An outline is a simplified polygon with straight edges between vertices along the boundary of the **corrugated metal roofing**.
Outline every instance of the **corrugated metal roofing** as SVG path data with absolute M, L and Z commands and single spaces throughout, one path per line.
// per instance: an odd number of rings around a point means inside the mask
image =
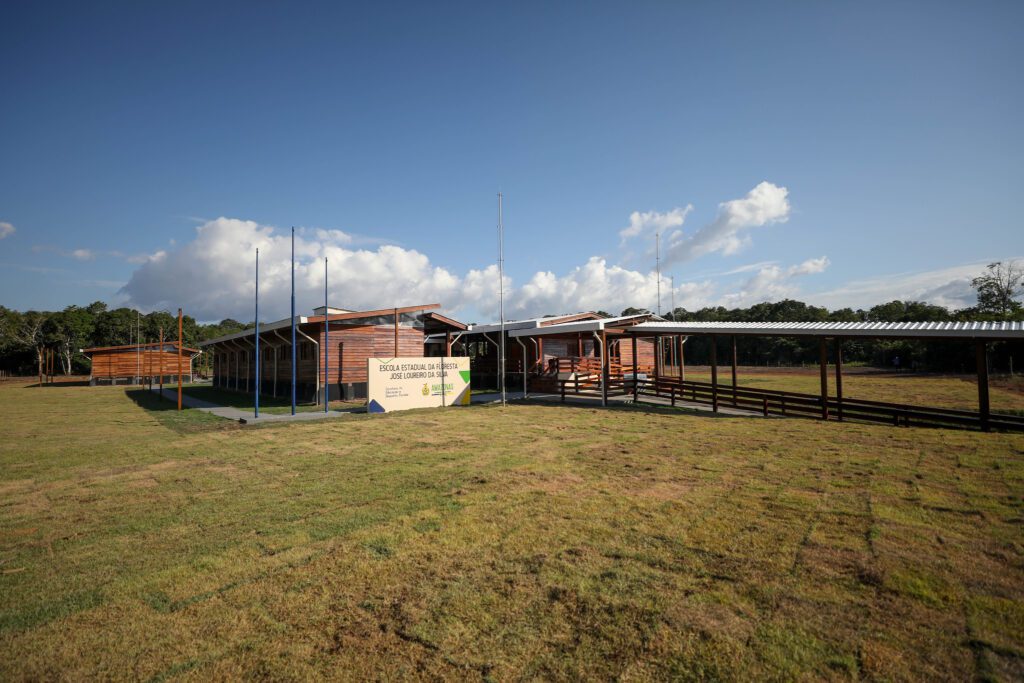
M 582 332 L 594 332 L 603 330 L 609 327 L 614 327 L 623 322 L 640 318 L 648 318 L 653 315 L 645 313 L 626 316 L 619 316 L 594 320 L 576 321 L 550 325 L 542 327 L 513 330 L 508 332 L 510 337 L 524 337 L 543 336 Z
M 693 322 L 648 322 L 634 326 L 629 330 L 637 332 L 655 332 L 665 334 L 754 334 L 780 336 L 801 335 L 821 336 L 920 337 L 1024 339 L 1024 322 L 904 322 L 898 323 L 880 322 Z
M 506 332 L 519 329 L 532 329 L 540 327 L 557 320 L 582 315 L 592 314 L 592 312 L 580 312 L 517 320 L 506 320 L 504 323 L 504 328 Z M 500 331 L 503 328 L 501 322 L 491 322 L 493 323 L 477 324 L 469 325 L 468 333 L 487 333 Z

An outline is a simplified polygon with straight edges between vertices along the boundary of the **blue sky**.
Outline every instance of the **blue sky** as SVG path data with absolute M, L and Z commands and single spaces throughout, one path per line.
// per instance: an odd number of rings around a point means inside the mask
M 0 248 L 0 303 L 17 308 L 52 308 L 99 299 L 150 308 L 183 306 L 203 319 L 248 315 L 251 252 L 262 244 L 267 264 L 268 309 L 283 314 L 285 230 L 301 227 L 300 309 L 316 304 L 323 256 L 331 257 L 332 298 L 340 305 L 379 307 L 436 299 L 469 320 L 490 318 L 494 309 L 495 193 L 505 194 L 506 260 L 512 312 L 523 315 L 593 307 L 654 306 L 653 226 L 666 225 L 670 273 L 680 305 L 743 304 L 790 295 L 831 306 L 867 305 L 900 296 L 964 304 L 967 279 L 986 261 L 1024 255 L 1024 230 L 1014 210 L 1024 177 L 1024 3 L 515 3 L 508 7 L 481 4 L 183 3 L 7 3 L 0 7 Z M 635 211 L 636 236 L 623 239 Z

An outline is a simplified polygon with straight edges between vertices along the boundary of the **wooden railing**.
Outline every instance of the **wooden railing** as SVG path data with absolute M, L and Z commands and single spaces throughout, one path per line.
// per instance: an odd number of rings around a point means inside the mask
M 886 423 L 899 426 L 955 426 L 1016 431 L 1024 431 L 1024 416 L 993 413 L 985 416 L 976 411 L 892 403 L 844 397 L 841 401 L 836 396 L 829 396 L 824 402 L 819 395 L 785 391 L 750 388 L 704 382 L 682 381 L 676 378 L 659 377 L 640 380 L 637 390 L 638 396 L 651 396 L 669 399 L 673 406 L 677 400 L 720 406 L 727 406 L 769 414 Z M 627 390 L 633 391 L 632 381 Z
M 675 377 L 648 377 L 636 380 L 636 398 L 653 397 L 668 400 L 673 407 L 679 401 L 710 405 L 714 408 L 728 407 L 757 412 L 765 416 L 776 415 L 846 421 L 882 423 L 899 426 L 959 427 L 1016 431 L 1024 431 L 1024 416 L 995 413 L 986 416 L 976 411 L 893 403 L 852 398 L 829 396 L 824 402 L 820 395 L 778 390 L 761 389 L 694 381 L 683 381 Z M 559 394 L 563 403 L 568 395 L 601 398 L 600 363 L 595 359 L 587 359 L 582 363 L 570 363 L 571 359 L 552 359 L 566 362 L 564 374 L 531 379 L 531 391 L 544 391 Z M 607 381 L 607 396 L 628 396 L 634 393 L 633 367 L 616 365 Z M 584 374 L 583 370 L 591 366 L 593 360 L 597 369 L 591 374 Z

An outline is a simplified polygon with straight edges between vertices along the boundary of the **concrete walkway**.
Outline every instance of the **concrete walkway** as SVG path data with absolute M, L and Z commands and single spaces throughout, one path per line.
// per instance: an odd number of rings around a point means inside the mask
M 317 411 L 297 412 L 294 416 L 289 413 L 283 414 L 262 413 L 258 418 L 254 417 L 253 410 L 218 405 L 189 396 L 183 393 L 182 400 L 183 405 L 195 409 L 244 424 L 261 424 L 270 422 L 293 421 L 307 421 L 346 416 L 354 410 L 332 410 L 325 413 L 322 409 Z M 162 396 L 171 401 L 177 402 L 177 390 L 164 388 Z M 154 388 L 153 393 L 159 393 L 159 389 Z

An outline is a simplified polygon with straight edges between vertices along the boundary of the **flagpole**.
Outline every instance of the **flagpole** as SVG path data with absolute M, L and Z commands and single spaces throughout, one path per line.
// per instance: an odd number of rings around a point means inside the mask
M 292 226 L 291 243 L 291 413 L 294 417 L 296 413 L 296 362 L 297 358 L 296 347 L 295 301 L 295 265 L 294 256 L 295 252 L 294 243 L 295 230 Z
M 255 419 L 259 417 L 260 374 L 260 345 L 258 292 L 259 290 L 259 249 L 256 247 L 255 284 L 255 324 L 256 328 L 255 333 L 255 382 L 254 415 Z
M 329 334 L 328 311 L 328 259 L 325 257 L 324 318 L 324 354 L 325 376 L 325 386 L 324 409 L 325 414 L 329 412 L 329 392 L 330 388 L 329 375 L 329 351 L 330 345 Z
M 500 344 L 499 371 L 502 406 L 506 406 L 505 363 L 505 326 L 503 304 L 503 232 L 502 209 L 502 193 L 498 192 L 498 248 L 499 294 Z

